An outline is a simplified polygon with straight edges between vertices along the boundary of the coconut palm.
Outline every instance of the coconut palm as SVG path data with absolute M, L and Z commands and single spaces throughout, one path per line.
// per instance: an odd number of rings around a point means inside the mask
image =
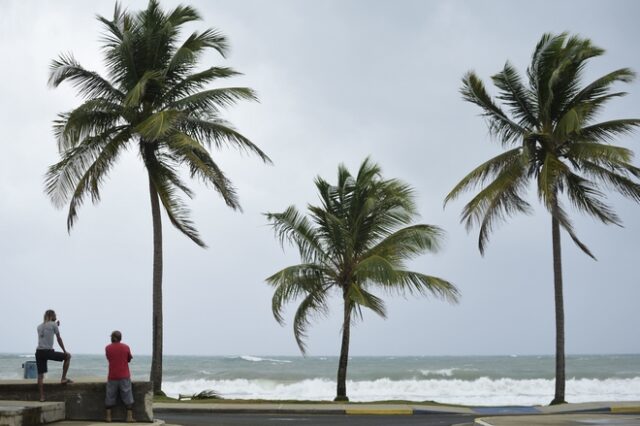
M 211 156 L 210 150 L 228 145 L 256 154 L 265 162 L 269 158 L 255 145 L 221 117 L 221 110 L 242 100 L 257 100 L 254 92 L 246 87 L 207 88 L 212 82 L 237 75 L 233 68 L 213 67 L 197 70 L 198 61 L 207 49 L 214 49 L 224 57 L 228 50 L 227 38 L 214 28 L 192 33 L 180 43 L 180 33 L 184 24 L 201 19 L 198 12 L 189 6 L 180 6 L 165 14 L 156 0 L 150 0 L 146 9 L 132 14 L 116 4 L 113 19 L 98 18 L 105 28 L 103 47 L 107 76 L 103 77 L 82 67 L 70 54 L 61 56 L 52 62 L 49 82 L 54 88 L 65 82 L 70 82 L 84 99 L 83 103 L 71 111 L 61 114 L 53 125 L 61 160 L 50 167 L 46 175 L 46 192 L 56 207 L 69 206 L 67 225 L 70 231 L 76 221 L 78 209 L 89 196 L 94 203 L 99 201 L 102 184 L 121 154 L 131 146 L 136 146 L 147 173 L 153 226 L 153 351 L 150 377 L 156 393 L 161 392 L 162 374 L 162 244 L 161 205 L 174 226 L 198 245 L 206 247 L 190 218 L 189 210 L 179 195 L 194 196 L 179 173 L 180 166 L 186 167 L 191 178 L 196 177 L 214 188 L 230 208 L 239 209 L 238 197 L 231 183 Z
M 498 139 L 506 150 L 473 170 L 457 184 L 445 199 L 445 204 L 465 191 L 481 186 L 480 192 L 465 206 L 461 217 L 468 229 L 479 225 L 479 250 L 483 254 L 490 234 L 497 224 L 515 213 L 531 213 L 531 206 L 525 199 L 528 184 L 534 181 L 539 199 L 551 216 L 556 322 L 556 376 L 554 404 L 565 402 L 564 317 L 560 230 L 564 230 L 583 252 L 595 259 L 588 247 L 577 237 L 563 201 L 567 200 L 577 210 L 592 216 L 606 224 L 621 224 L 620 218 L 606 202 L 605 189 L 613 190 L 640 203 L 640 169 L 631 164 L 633 154 L 630 150 L 609 144 L 617 137 L 628 134 L 640 124 L 640 119 L 624 119 L 596 122 L 596 116 L 608 101 L 627 93 L 614 91 L 612 87 L 616 82 L 630 82 L 635 75 L 629 68 L 621 68 L 598 78 L 586 85 L 582 84 L 582 73 L 589 59 L 602 55 L 604 51 L 592 44 L 590 40 L 563 34 L 545 34 L 537 44 L 527 71 L 528 85 L 509 62 L 492 79 L 498 90 L 497 99 L 503 103 L 507 111 L 488 94 L 480 78 L 473 71 L 465 75 L 461 91 L 464 99 L 479 106 L 488 123 L 490 133 Z
M 272 300 L 272 311 L 279 324 L 284 324 L 283 311 L 285 304 L 302 298 L 293 320 L 294 337 L 302 353 L 306 352 L 305 341 L 307 328 L 313 315 L 328 313 L 330 296 L 335 292 L 342 298 L 342 340 L 337 377 L 337 400 L 347 400 L 346 383 L 351 325 L 357 319 L 362 318 L 363 308 L 369 309 L 382 317 L 386 317 L 384 301 L 370 291 L 375 288 L 394 294 L 431 294 L 455 302 L 459 293 L 452 284 L 442 279 L 406 269 L 405 262 L 425 252 L 438 250 L 443 231 L 435 226 L 422 224 L 409 225 L 417 215 L 412 188 L 398 180 L 383 180 L 379 166 L 366 159 L 362 164 L 355 179 L 342 164 L 338 171 L 338 183 L 334 186 L 318 176 L 315 181 L 322 204 L 318 206 L 308 206 L 309 218 L 305 217 L 293 205 L 281 213 L 268 213 L 267 217 L 281 243 L 288 242 L 297 246 L 302 263 L 284 268 L 265 280 L 275 288 Z

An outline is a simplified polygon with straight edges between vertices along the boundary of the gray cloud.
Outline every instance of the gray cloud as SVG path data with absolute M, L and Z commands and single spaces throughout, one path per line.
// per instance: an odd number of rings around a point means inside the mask
M 500 150 L 490 138 L 476 108 L 463 102 L 458 93 L 461 75 L 474 68 L 485 80 L 509 60 L 523 71 L 537 40 L 544 31 L 580 33 L 606 49 L 608 54 L 592 62 L 586 78 L 625 66 L 640 70 L 635 44 L 640 35 L 636 21 L 640 7 L 636 2 L 546 1 L 531 3 L 503 1 L 309 1 L 191 1 L 205 19 L 197 28 L 218 27 L 231 38 L 232 53 L 227 61 L 211 54 L 202 63 L 231 65 L 245 74 L 229 83 L 256 88 L 261 103 L 239 105 L 226 116 L 275 160 L 273 168 L 232 150 L 214 154 L 237 187 L 245 213 L 230 212 L 214 192 L 194 183 L 197 195 L 190 205 L 197 225 L 210 249 L 202 250 L 165 223 L 165 352 L 177 354 L 297 354 L 290 326 L 282 328 L 272 319 L 266 276 L 297 260 L 296 251 L 280 249 L 261 213 L 317 201 L 312 181 L 317 174 L 333 179 L 340 161 L 355 169 L 367 154 L 381 164 L 386 176 L 400 178 L 415 186 L 423 222 L 442 225 L 448 232 L 446 248 L 438 255 L 419 258 L 413 267 L 453 280 L 464 295 L 458 307 L 433 300 L 390 298 L 388 321 L 367 314 L 352 334 L 352 354 L 433 354 L 552 353 L 554 341 L 550 227 L 548 215 L 539 209 L 534 216 L 514 218 L 496 230 L 484 259 L 476 249 L 476 233 L 467 234 L 458 219 L 464 199 L 442 209 L 442 198 L 465 173 Z M 104 188 L 99 206 L 85 205 L 70 237 L 65 230 L 65 211 L 55 211 L 42 192 L 42 176 L 57 157 L 50 125 L 56 114 L 79 104 L 72 88 L 47 89 L 48 63 L 60 53 L 71 51 L 85 67 L 102 71 L 96 13 L 110 16 L 114 2 L 47 2 L 3 0 L 0 4 L 0 55 L 6 59 L 0 71 L 2 150 L 0 161 L 0 303 L 6 325 L 0 329 L 3 352 L 32 352 L 35 341 L 35 328 L 44 310 L 53 306 L 60 314 L 64 339 L 71 352 L 100 353 L 112 328 L 122 329 L 137 353 L 151 352 L 151 222 L 145 175 L 135 152 L 131 151 L 114 169 Z M 600 261 L 591 261 L 564 238 L 568 353 L 640 352 L 636 336 L 638 288 L 636 266 L 640 225 L 637 204 L 613 197 L 613 204 L 626 224 L 625 228 L 607 227 L 576 215 L 576 228 Z M 331 316 L 310 329 L 309 352 L 313 355 L 338 353 L 340 315 Z M 602 117 L 640 117 L 640 86 L 635 82 L 624 87 L 631 95 L 612 103 Z M 619 142 L 637 150 L 638 135 Z M 144 8 L 146 1 L 127 2 L 129 9 Z M 178 3 L 164 0 L 165 9 Z

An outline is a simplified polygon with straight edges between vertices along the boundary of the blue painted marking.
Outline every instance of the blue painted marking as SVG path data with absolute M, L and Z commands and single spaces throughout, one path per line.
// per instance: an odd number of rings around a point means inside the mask
M 413 413 L 414 415 L 423 414 L 448 414 L 452 413 L 452 411 L 445 409 L 413 409 Z

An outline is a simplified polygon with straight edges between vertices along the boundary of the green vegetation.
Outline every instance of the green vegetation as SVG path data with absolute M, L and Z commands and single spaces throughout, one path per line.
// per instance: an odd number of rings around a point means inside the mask
M 179 38 L 183 25 L 201 19 L 196 10 L 187 6 L 179 6 L 168 13 L 162 12 L 157 1 L 150 0 L 147 9 L 133 14 L 123 10 L 116 3 L 113 19 L 98 18 L 105 28 L 103 50 L 108 74 L 106 78 L 84 68 L 70 55 L 62 55 L 52 63 L 49 82 L 54 88 L 65 82 L 70 82 L 84 99 L 83 103 L 71 111 L 59 115 L 54 128 L 61 160 L 49 168 L 46 178 L 46 192 L 57 207 L 69 206 L 67 225 L 69 229 L 74 225 L 78 209 L 88 196 L 95 203 L 100 200 L 100 188 L 119 156 L 132 145 L 136 146 L 147 173 L 153 224 L 154 255 L 153 266 L 153 339 L 151 376 L 155 393 L 160 392 L 162 383 L 163 316 L 162 303 L 162 233 L 160 204 L 175 227 L 201 247 L 205 246 L 190 218 L 189 211 L 178 193 L 194 196 L 178 174 L 179 167 L 185 167 L 189 174 L 212 186 L 232 209 L 239 209 L 238 198 L 229 180 L 213 160 L 209 151 L 227 144 L 257 155 L 266 163 L 270 160 L 260 149 L 220 117 L 221 110 L 243 100 L 256 101 L 255 93 L 245 86 L 203 90 L 212 82 L 238 75 L 233 69 L 225 67 L 211 67 L 196 72 L 199 59 L 205 51 L 212 48 L 223 56 L 228 52 L 227 38 L 214 29 L 193 33 L 180 43 Z
M 288 400 L 248 399 L 227 399 L 223 398 L 203 399 L 197 399 L 193 400 L 176 398 L 156 395 L 152 398 L 154 403 L 198 404 L 236 404 L 240 405 L 249 404 L 301 404 L 308 405 L 331 404 L 340 404 L 345 401 L 299 400 Z M 365 404 L 370 405 L 400 404 L 414 405 L 444 406 L 451 407 L 467 407 L 459 404 L 444 404 L 434 401 L 427 400 L 421 401 L 397 400 L 377 400 L 375 401 L 347 402 L 351 405 L 361 405 Z
M 563 195 L 575 209 L 608 224 L 621 225 L 621 220 L 607 203 L 604 189 L 613 190 L 640 203 L 640 169 L 631 164 L 633 153 L 625 148 L 609 145 L 617 136 L 627 134 L 640 124 L 640 119 L 622 119 L 595 123 L 594 119 L 607 101 L 627 94 L 611 90 L 614 83 L 631 81 L 636 74 L 626 68 L 615 70 L 586 85 L 581 85 L 581 75 L 589 59 L 602 55 L 604 51 L 592 44 L 590 40 L 563 35 L 545 34 L 537 45 L 527 72 L 528 86 L 524 83 L 515 68 L 508 63 L 492 79 L 499 92 L 497 98 L 508 108 L 509 114 L 490 97 L 479 77 L 471 71 L 464 77 L 461 92 L 465 100 L 479 106 L 491 132 L 507 150 L 476 168 L 459 182 L 445 199 L 445 204 L 467 190 L 482 186 L 482 190 L 463 208 L 462 219 L 468 229 L 479 225 L 479 249 L 483 254 L 490 233 L 499 222 L 516 213 L 531 213 L 531 205 L 524 199 L 529 183 L 534 182 L 539 200 L 551 216 L 556 318 L 556 388 L 552 404 L 563 403 L 565 399 L 564 322 L 560 229 L 564 229 L 581 250 L 594 257 L 586 245 L 578 239 L 563 203 Z
M 381 316 L 386 317 L 384 301 L 369 291 L 375 286 L 391 294 L 433 294 L 453 302 L 457 300 L 458 290 L 446 280 L 405 269 L 405 261 L 429 251 L 437 252 L 443 231 L 436 226 L 421 224 L 402 227 L 411 223 L 417 215 L 412 187 L 395 179 L 382 180 L 380 168 L 367 159 L 362 164 L 355 179 L 343 165 L 338 168 L 338 184 L 333 186 L 319 176 L 315 181 L 321 200 L 321 206 L 309 206 L 310 219 L 306 218 L 293 205 L 281 213 L 268 213 L 267 217 L 281 243 L 288 242 L 297 245 L 302 263 L 288 267 L 267 278 L 267 282 L 275 288 L 272 300 L 272 310 L 277 321 L 283 324 L 282 310 L 285 304 L 302 298 L 293 321 L 294 336 L 301 351 L 305 353 L 306 330 L 312 316 L 327 314 L 329 307 L 329 297 L 334 291 L 341 296 L 343 304 L 342 340 L 337 378 L 337 401 L 347 401 L 346 382 L 351 322 L 362 317 L 362 309 L 367 308 Z

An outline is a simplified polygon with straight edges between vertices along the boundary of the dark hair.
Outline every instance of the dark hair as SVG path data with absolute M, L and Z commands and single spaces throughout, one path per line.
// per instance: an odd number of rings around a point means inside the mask
M 55 311 L 51 309 L 50 309 L 46 311 L 45 312 L 43 316 L 43 322 L 55 321 L 56 317 Z
M 122 339 L 122 335 L 120 331 L 119 331 L 116 330 L 111 333 L 111 342 L 113 343 L 117 343 L 121 341 Z

